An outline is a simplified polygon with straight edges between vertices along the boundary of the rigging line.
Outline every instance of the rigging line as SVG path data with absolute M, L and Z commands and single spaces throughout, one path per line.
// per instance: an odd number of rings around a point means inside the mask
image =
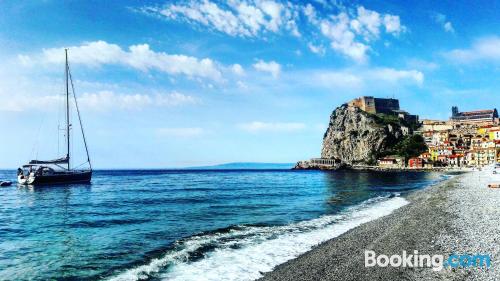
M 87 163 L 91 164 L 87 161 L 84 162 L 77 166 L 72 169 L 76 169 L 82 166 Z
M 89 155 L 88 148 L 85 136 L 84 129 L 82 123 L 81 117 L 76 96 L 74 89 L 74 86 L 71 72 L 69 68 L 69 63 L 68 65 L 68 71 L 71 84 L 72 91 L 76 108 L 80 126 L 84 142 L 86 152 L 87 156 L 87 160 L 89 164 L 90 168 L 91 171 L 92 169 L 92 164 L 91 164 Z
M 71 105 L 68 107 L 69 125 L 69 131 L 71 132 L 70 136 L 71 134 L 72 138 L 70 142 L 70 155 L 72 155 L 72 157 L 70 157 L 69 162 L 71 164 L 75 163 L 74 162 L 75 155 L 74 153 L 75 137 L 73 133 L 73 132 L 70 131 L 73 130 L 73 122 L 72 124 L 73 118 L 72 120 L 73 114 L 71 113 L 73 113 Z M 71 101 L 71 97 L 69 101 L 70 103 Z M 68 64 L 68 69 L 69 69 L 69 65 Z M 68 76 L 69 74 L 69 70 L 68 71 Z M 72 164 L 71 166 L 73 168 Z

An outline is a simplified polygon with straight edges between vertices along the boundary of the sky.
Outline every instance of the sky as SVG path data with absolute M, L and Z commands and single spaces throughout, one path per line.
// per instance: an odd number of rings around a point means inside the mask
M 454 104 L 462 111 L 500 107 L 500 1 L 342 1 L 338 0 L 294 1 L 259 0 L 199 1 L 4 1 L 0 3 L 0 168 L 14 168 L 36 157 L 49 159 L 64 155 L 63 125 L 64 65 L 64 48 L 68 48 L 70 65 L 94 168 L 165 168 L 206 165 L 230 162 L 264 162 L 289 163 L 320 156 L 323 133 L 328 125 L 330 113 L 338 106 L 356 97 L 365 95 L 398 98 L 403 109 L 422 118 L 448 119 Z M 84 158 L 78 123 L 73 117 L 73 167 Z

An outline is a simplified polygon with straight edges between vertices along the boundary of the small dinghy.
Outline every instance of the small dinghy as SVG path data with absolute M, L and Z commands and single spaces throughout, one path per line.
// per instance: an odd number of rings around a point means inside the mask
M 10 181 L 0 181 L 0 186 L 2 187 L 6 187 L 12 185 L 12 182 Z

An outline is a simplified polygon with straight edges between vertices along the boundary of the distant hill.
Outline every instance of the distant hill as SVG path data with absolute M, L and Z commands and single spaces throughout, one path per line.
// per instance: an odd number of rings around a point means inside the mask
M 228 163 L 216 165 L 209 166 L 187 167 L 184 169 L 222 169 L 220 170 L 227 169 L 290 169 L 294 167 L 294 163 L 266 163 L 246 162 L 236 162 L 232 163 Z

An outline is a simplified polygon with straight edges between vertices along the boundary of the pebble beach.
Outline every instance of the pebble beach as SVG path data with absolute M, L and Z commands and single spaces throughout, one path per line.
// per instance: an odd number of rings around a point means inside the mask
M 491 183 L 500 182 L 500 175 L 494 174 L 490 169 L 459 174 L 446 181 L 412 193 L 405 197 L 410 203 L 398 209 L 389 215 L 362 225 L 315 247 L 310 251 L 296 258 L 278 266 L 271 272 L 265 274 L 261 280 L 466 280 L 500 280 L 500 220 L 500 189 L 486 187 Z M 438 272 L 429 267 L 381 267 L 377 266 L 365 267 L 365 250 L 371 250 L 379 254 L 391 255 L 399 254 L 403 251 L 412 252 L 416 250 L 421 254 L 442 255 L 446 258 L 453 254 L 487 254 L 492 258 L 489 268 L 483 267 L 446 267 Z

